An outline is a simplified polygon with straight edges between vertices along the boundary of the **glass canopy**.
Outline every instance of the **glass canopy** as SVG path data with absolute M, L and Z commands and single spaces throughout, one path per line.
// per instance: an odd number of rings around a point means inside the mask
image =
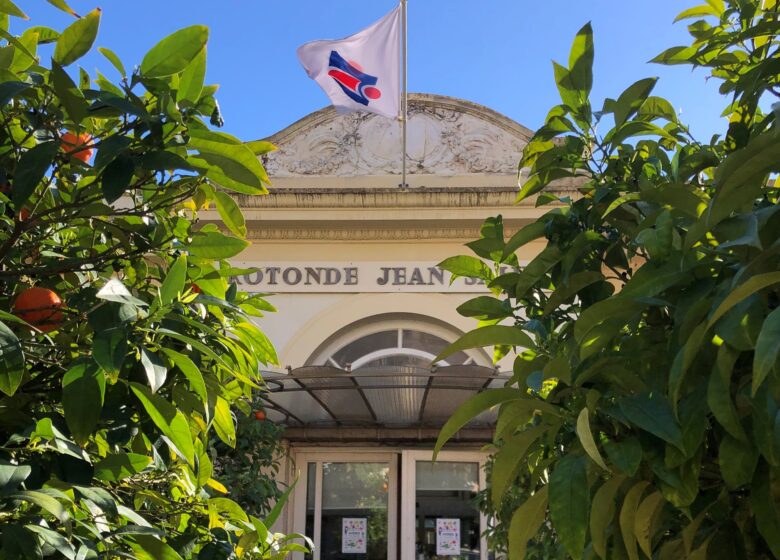
M 264 377 L 268 387 L 264 397 L 268 419 L 292 427 L 335 427 L 440 428 L 457 408 L 471 396 L 486 389 L 504 386 L 510 375 L 499 373 L 493 368 L 470 364 L 424 367 L 383 363 L 378 365 L 365 365 L 356 371 L 330 366 L 308 366 L 290 370 L 286 373 L 267 373 Z M 488 411 L 473 420 L 469 427 L 488 427 L 495 423 L 495 412 Z

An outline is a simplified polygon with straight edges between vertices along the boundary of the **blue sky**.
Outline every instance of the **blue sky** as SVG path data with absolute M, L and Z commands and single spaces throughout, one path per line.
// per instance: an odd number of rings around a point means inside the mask
M 646 62 L 667 47 L 689 43 L 685 23 L 671 24 L 676 14 L 697 0 L 546 0 L 409 0 L 409 91 L 449 95 L 484 104 L 533 129 L 541 125 L 548 109 L 559 101 L 552 76 L 551 60 L 566 62 L 571 39 L 586 21 L 593 22 L 596 48 L 594 100 L 615 97 L 635 80 L 652 75 L 661 77 L 655 93 L 670 100 L 698 138 L 705 140 L 726 128 L 719 115 L 726 103 L 703 70 L 691 71 L 689 67 L 664 67 Z M 309 40 L 345 37 L 372 23 L 396 5 L 390 0 L 222 0 L 115 0 L 102 3 L 103 16 L 97 45 L 112 48 L 129 67 L 139 63 L 145 52 L 167 33 L 200 22 L 211 27 L 207 81 L 221 85 L 218 96 L 226 122 L 225 130 L 246 140 L 268 136 L 328 103 L 319 87 L 306 77 L 295 56 L 296 47 Z M 20 30 L 27 25 L 47 25 L 60 30 L 73 19 L 42 0 L 16 0 L 32 19 L 30 23 L 14 20 L 12 29 Z M 98 68 L 111 78 L 119 78 L 108 62 L 95 52 L 78 62 L 91 72 Z M 70 0 L 71 7 L 83 14 L 96 6 L 95 0 Z

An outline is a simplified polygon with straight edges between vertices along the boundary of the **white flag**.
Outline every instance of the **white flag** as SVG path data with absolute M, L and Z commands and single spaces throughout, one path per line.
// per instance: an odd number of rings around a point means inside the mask
M 297 54 L 308 75 L 318 83 L 328 96 L 339 113 L 363 110 L 389 117 L 398 117 L 400 109 L 400 5 L 369 27 L 349 37 L 339 40 L 323 40 L 306 43 L 297 49 Z

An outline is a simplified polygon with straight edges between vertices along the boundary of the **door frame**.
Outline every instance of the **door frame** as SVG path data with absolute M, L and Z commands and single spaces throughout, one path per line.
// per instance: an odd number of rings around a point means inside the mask
M 398 540 L 397 536 L 398 480 L 398 453 L 386 450 L 367 451 L 348 449 L 328 449 L 319 448 L 315 450 L 297 450 L 295 454 L 295 467 L 299 474 L 298 482 L 293 494 L 293 526 L 299 533 L 304 533 L 306 524 L 307 486 L 308 463 L 315 463 L 315 476 L 316 486 L 314 520 L 314 535 L 310 535 L 315 545 L 313 560 L 320 560 L 321 517 L 322 511 L 322 462 L 387 463 L 389 467 L 388 480 L 388 530 L 387 535 L 388 545 L 387 560 L 394 560 L 398 557 L 397 544 Z M 293 560 L 303 560 L 303 553 L 297 552 L 292 555 Z
M 409 559 L 415 559 L 416 485 L 416 461 L 433 461 L 433 450 L 402 450 L 401 508 L 401 521 L 400 558 Z M 449 462 L 479 463 L 479 486 L 481 491 L 486 488 L 486 478 L 484 467 L 487 454 L 479 451 L 442 451 L 437 455 L 437 460 Z M 485 536 L 485 531 L 487 527 L 487 518 L 484 513 L 480 512 L 480 560 L 488 560 L 487 540 Z

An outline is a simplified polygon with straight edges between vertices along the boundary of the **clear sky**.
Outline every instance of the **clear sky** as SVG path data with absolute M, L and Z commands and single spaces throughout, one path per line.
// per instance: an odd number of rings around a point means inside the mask
M 689 44 L 685 23 L 671 23 L 678 12 L 700 2 L 687 0 L 408 0 L 409 28 L 409 91 L 450 95 L 486 105 L 533 129 L 540 126 L 549 108 L 559 102 L 552 75 L 551 59 L 566 63 L 572 38 L 584 23 L 593 21 L 596 50 L 594 99 L 599 107 L 604 97 L 615 97 L 635 80 L 649 76 L 661 77 L 655 93 L 669 99 L 701 140 L 726 129 L 720 114 L 726 103 L 704 71 L 646 63 L 667 47 Z M 210 26 L 207 82 L 221 84 L 218 96 L 226 122 L 224 130 L 247 140 L 268 136 L 328 103 L 323 93 L 304 73 L 294 53 L 301 43 L 317 39 L 341 38 L 364 28 L 397 5 L 391 0 L 108 0 L 96 5 L 96 0 L 69 0 L 74 9 L 83 14 L 98 5 L 104 9 L 97 45 L 114 49 L 128 68 L 139 63 L 146 51 L 165 35 L 179 28 L 198 23 Z M 29 23 L 14 19 L 12 30 L 31 25 L 47 25 L 60 30 L 73 19 L 42 0 L 15 0 L 32 19 Z M 110 78 L 119 78 L 109 63 L 96 52 L 78 62 L 91 72 L 98 68 Z

